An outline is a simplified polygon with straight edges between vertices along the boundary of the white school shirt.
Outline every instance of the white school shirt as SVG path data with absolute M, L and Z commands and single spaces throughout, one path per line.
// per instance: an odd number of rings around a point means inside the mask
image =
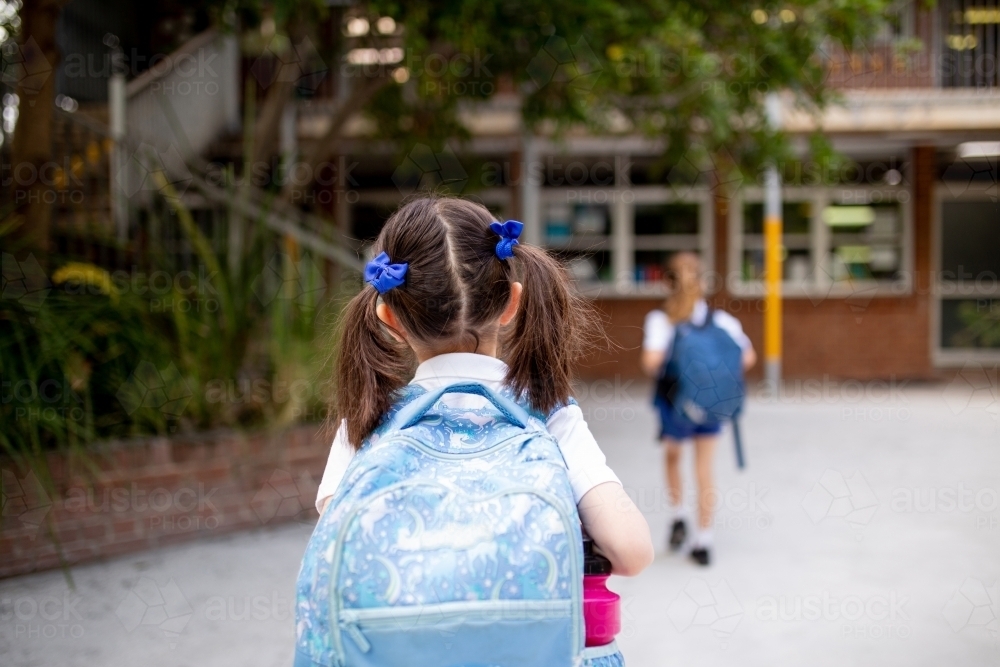
M 667 353 L 672 345 L 676 330 L 675 325 L 671 323 L 666 313 L 661 310 L 654 310 L 645 315 L 643 349 L 649 351 Z M 713 310 L 713 324 L 724 330 L 740 347 L 744 352 L 752 349 L 752 343 L 743 331 L 739 320 L 724 311 Z M 702 299 L 695 303 L 690 320 L 695 327 L 704 325 L 709 309 L 706 301 Z
M 546 421 L 547 430 L 555 438 L 568 468 L 570 481 L 576 504 L 592 488 L 606 482 L 622 483 L 606 463 L 606 459 L 584 419 L 582 411 L 578 405 L 568 405 L 553 412 Z M 485 355 L 470 353 L 450 353 L 436 356 L 419 365 L 412 382 L 429 391 L 460 382 L 478 382 L 495 391 L 501 391 L 508 366 L 501 360 Z M 334 494 L 355 452 L 347 440 L 346 425 L 342 422 L 336 433 L 317 495 L 316 506 L 321 513 L 325 501 Z M 454 407 L 480 407 L 485 399 L 474 395 L 448 394 L 441 400 Z

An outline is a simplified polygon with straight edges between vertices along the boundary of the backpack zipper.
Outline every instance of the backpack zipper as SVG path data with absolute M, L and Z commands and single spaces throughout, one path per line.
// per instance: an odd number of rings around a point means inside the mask
M 518 444 L 517 440 L 522 438 L 524 442 L 537 437 L 545 437 L 549 438 L 559 454 L 563 467 L 568 470 L 567 464 L 557 441 L 549 433 L 535 431 L 513 435 L 486 449 L 475 452 L 466 453 L 444 452 L 432 448 L 410 436 L 398 432 L 392 439 L 404 441 L 414 446 L 430 456 L 442 460 L 452 460 L 480 458 L 497 451 L 503 447 L 508 447 Z
M 356 622 L 347 622 L 344 626 L 345 629 L 363 653 L 368 653 L 371 649 L 371 645 Z
M 406 434 L 397 431 L 392 439 L 404 441 L 415 446 L 424 452 L 433 457 L 445 460 L 452 460 L 480 458 L 515 444 L 519 439 L 525 442 L 536 437 L 547 435 L 543 433 L 536 432 L 515 434 L 490 447 L 474 452 L 443 452 L 433 448 Z
M 499 613 L 507 615 L 513 610 L 521 612 L 526 618 L 545 617 L 554 614 L 560 614 L 572 605 L 572 600 L 541 600 L 509 601 L 509 606 L 502 612 L 490 607 L 493 601 L 461 601 L 431 605 L 417 605 L 409 607 L 381 608 L 358 610 L 342 610 L 339 615 L 342 625 L 364 654 L 371 650 L 371 644 L 361 627 L 398 626 L 400 618 L 427 616 L 432 624 L 455 619 L 467 618 L 479 612 L 495 615 Z M 419 620 L 411 625 L 420 625 Z

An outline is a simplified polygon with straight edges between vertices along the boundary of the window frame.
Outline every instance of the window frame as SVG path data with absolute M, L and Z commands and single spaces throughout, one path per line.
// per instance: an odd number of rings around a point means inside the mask
M 913 294 L 913 208 L 911 191 L 905 186 L 807 187 L 782 187 L 782 202 L 811 202 L 813 208 L 809 233 L 813 275 L 805 282 L 781 281 L 782 298 L 829 298 L 846 299 L 862 292 L 869 293 L 874 297 L 904 297 Z M 832 234 L 821 218 L 823 209 L 830 204 L 861 205 L 894 201 L 900 205 L 902 227 L 900 235 L 901 264 L 898 279 L 851 280 L 835 282 L 830 279 L 829 256 L 832 245 Z M 744 205 L 748 203 L 763 203 L 765 189 L 758 187 L 742 188 L 734 195 L 729 204 L 728 221 L 729 248 L 727 260 L 730 272 L 726 283 L 734 296 L 760 298 L 765 297 L 766 291 L 763 280 L 744 280 L 742 276 L 742 263 L 744 248 Z M 822 272 L 815 272 L 817 266 Z
M 1000 363 L 1000 350 L 944 348 L 941 343 L 942 302 L 951 297 L 1000 299 L 1000 279 L 994 282 L 992 288 L 985 288 L 975 283 L 966 286 L 965 281 L 951 280 L 942 280 L 943 222 L 943 206 L 946 201 L 975 201 L 996 202 L 997 196 L 996 183 L 970 183 L 961 193 L 953 193 L 945 184 L 938 182 L 935 187 L 932 196 L 931 278 L 930 333 L 932 363 L 937 368 L 960 367 L 970 363 L 989 364 Z
M 707 188 L 686 188 L 681 191 L 666 186 L 656 185 L 635 186 L 625 184 L 614 187 L 540 187 L 539 206 L 540 226 L 545 227 L 545 208 L 550 204 L 583 204 L 606 205 L 609 210 L 609 232 L 603 249 L 609 252 L 613 280 L 578 284 L 581 294 L 592 297 L 630 298 L 661 298 L 667 296 L 663 284 L 640 284 L 635 279 L 635 251 L 640 250 L 695 250 L 699 252 L 705 272 L 710 275 L 715 271 L 715 224 L 712 192 Z M 698 233 L 693 235 L 642 235 L 648 241 L 637 243 L 639 236 L 634 233 L 636 205 L 692 204 L 698 206 Z M 542 246 L 551 250 L 561 250 L 563 246 L 549 244 L 542 228 Z M 710 281 L 710 287 L 722 285 L 719 281 Z M 672 243 L 668 236 L 676 236 L 678 243 Z

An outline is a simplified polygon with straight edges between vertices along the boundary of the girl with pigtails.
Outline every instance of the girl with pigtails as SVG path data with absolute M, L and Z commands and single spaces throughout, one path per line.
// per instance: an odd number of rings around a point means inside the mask
M 553 481 L 552 494 L 565 492 L 580 536 L 580 523 L 597 551 L 610 561 L 613 573 L 630 577 L 642 571 L 654 558 L 648 525 L 612 471 L 571 394 L 571 367 L 584 355 L 599 326 L 588 305 L 576 295 L 562 266 L 542 249 L 517 241 L 523 224 L 515 221 L 497 222 L 484 206 L 455 197 L 422 197 L 406 203 L 388 219 L 373 247 L 376 257 L 366 266 L 365 285 L 344 310 L 335 373 L 336 432 L 315 504 L 322 516 L 313 539 L 317 550 L 336 548 L 316 537 L 325 522 L 347 521 L 353 514 L 343 505 L 364 478 L 352 463 L 369 449 L 405 430 L 399 421 L 421 398 L 439 391 L 429 402 L 468 427 L 460 433 L 449 432 L 439 447 L 463 447 L 484 432 L 484 395 L 515 423 L 529 422 L 559 449 L 554 457 L 569 479 L 563 488 Z M 398 592 L 410 580 L 417 591 L 432 569 L 427 560 L 420 569 L 386 575 L 388 566 L 373 574 L 373 590 L 395 585 L 393 604 L 405 604 L 407 594 Z M 343 577 L 350 564 L 347 558 L 334 564 L 329 595 L 343 608 L 351 604 L 354 582 Z M 318 593 L 313 582 L 323 578 L 311 570 L 308 549 L 300 580 L 300 608 L 308 610 L 327 592 Z M 504 545 L 470 543 L 467 569 L 478 571 L 504 554 Z M 430 532 L 415 500 L 399 532 L 416 545 L 416 530 Z M 299 621 L 300 651 L 311 626 L 325 623 L 318 610 L 315 618 L 305 611 Z M 523 595 L 515 586 L 486 580 L 494 597 Z M 405 425 L 431 430 L 442 419 L 418 415 Z M 368 556 L 368 561 L 392 559 L 384 540 Z M 383 508 L 368 523 L 382 520 L 390 510 Z M 560 579 L 553 572 L 545 583 L 553 588 Z M 473 585 L 463 599 L 477 599 Z M 414 655 L 412 664 L 429 664 Z M 522 408 L 529 419 L 516 418 Z M 343 630 L 353 633 L 349 622 Z

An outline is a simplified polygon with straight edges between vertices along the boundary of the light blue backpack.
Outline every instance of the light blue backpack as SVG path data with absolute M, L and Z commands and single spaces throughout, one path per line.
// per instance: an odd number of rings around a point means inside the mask
M 411 384 L 356 455 L 307 545 L 297 584 L 295 666 L 550 667 L 581 665 L 612 667 L 624 664 L 614 644 L 585 651 L 582 612 L 582 545 L 579 519 L 563 458 L 541 416 L 479 384 L 460 384 L 429 392 Z M 438 401 L 448 392 L 482 396 L 481 408 L 455 408 Z

